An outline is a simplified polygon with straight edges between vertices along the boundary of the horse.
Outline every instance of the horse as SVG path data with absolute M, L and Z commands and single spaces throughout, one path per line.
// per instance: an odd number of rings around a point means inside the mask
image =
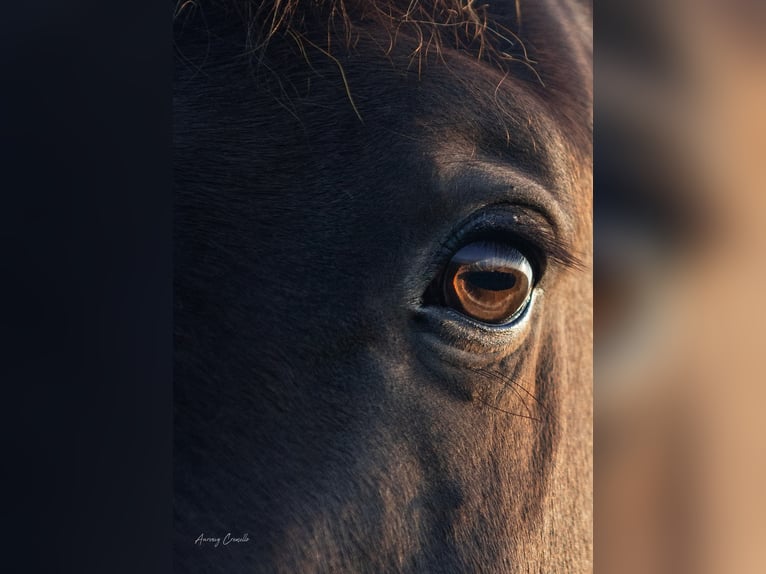
M 198 0 L 174 4 L 175 81 L 174 90 L 174 556 L 177 572 L 584 572 L 592 570 L 592 12 L 591 3 L 560 0 L 530 2 L 445 0 Z

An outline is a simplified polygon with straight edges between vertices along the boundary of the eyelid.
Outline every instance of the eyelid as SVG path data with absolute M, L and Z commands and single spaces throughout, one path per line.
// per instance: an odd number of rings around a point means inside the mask
M 497 356 L 506 356 L 516 350 L 526 338 L 532 325 L 531 319 L 534 308 L 542 304 L 544 297 L 544 289 L 534 289 L 528 302 L 519 315 L 507 324 L 492 324 L 480 322 L 453 309 L 431 306 L 419 308 L 414 316 L 415 321 L 414 326 L 416 331 L 424 336 L 424 340 L 435 350 L 440 361 L 451 362 L 451 358 L 458 357 L 457 364 L 462 365 L 469 363 L 481 364 L 487 361 L 497 360 Z
M 487 206 L 474 213 L 458 226 L 458 231 L 447 239 L 442 245 L 440 260 L 443 267 L 455 252 L 469 243 L 481 240 L 506 241 L 514 245 L 529 259 L 534 269 L 536 280 L 541 279 L 549 260 L 553 260 L 568 268 L 582 267 L 581 263 L 555 231 L 553 226 L 545 215 L 530 206 L 504 203 Z

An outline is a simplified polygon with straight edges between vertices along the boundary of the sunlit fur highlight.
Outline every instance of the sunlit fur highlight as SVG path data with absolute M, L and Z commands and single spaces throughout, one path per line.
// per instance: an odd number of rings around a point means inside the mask
M 503 68 L 510 62 L 520 62 L 532 68 L 535 62 L 531 60 L 522 41 L 514 31 L 494 20 L 487 4 L 471 0 L 271 0 L 267 1 L 245 0 L 185 0 L 177 2 L 176 19 L 195 9 L 203 10 L 210 4 L 237 13 L 247 30 L 248 50 L 255 54 L 263 53 L 274 38 L 282 36 L 291 37 L 303 54 L 307 44 L 334 59 L 339 47 L 347 50 L 354 49 L 365 29 L 386 30 L 390 40 L 383 50 L 389 55 L 402 35 L 417 40 L 410 55 L 411 61 L 420 70 L 429 56 L 443 57 L 446 50 L 458 50 Z M 321 42 L 309 39 L 309 31 L 326 30 L 325 39 Z M 515 15 L 517 26 L 521 19 L 521 8 L 518 0 L 515 4 Z

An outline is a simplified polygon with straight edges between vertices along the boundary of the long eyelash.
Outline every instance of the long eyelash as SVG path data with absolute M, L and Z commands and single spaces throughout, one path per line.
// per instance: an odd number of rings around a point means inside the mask
M 566 269 L 581 271 L 587 268 L 582 259 L 568 248 L 564 241 L 545 225 L 535 219 L 540 218 L 548 219 L 532 206 L 516 205 L 512 206 L 502 206 L 504 213 L 491 212 L 481 215 L 472 216 L 474 222 L 486 218 L 491 218 L 487 224 L 478 223 L 472 230 L 470 224 L 465 224 L 461 227 L 467 230 L 449 238 L 441 245 L 442 254 L 453 253 L 466 243 L 483 239 L 496 241 L 500 237 L 519 248 L 525 256 L 530 257 L 535 269 L 535 277 L 539 280 L 543 273 L 547 262 L 555 261 Z M 505 219 L 513 217 L 513 223 L 502 223 Z M 530 213 L 529 209 L 536 213 Z
M 556 261 L 566 268 L 581 271 L 585 270 L 587 267 L 583 260 L 568 249 L 554 234 L 543 229 L 535 230 L 534 234 L 536 241 L 532 244 L 537 243 L 542 248 L 544 253 L 548 258 Z

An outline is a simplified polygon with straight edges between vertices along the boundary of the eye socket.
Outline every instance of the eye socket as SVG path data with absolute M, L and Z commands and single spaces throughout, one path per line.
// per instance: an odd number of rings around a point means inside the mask
M 478 321 L 493 324 L 504 324 L 509 322 L 525 309 L 530 299 L 533 285 L 533 272 L 531 264 L 521 252 L 507 244 L 485 241 L 478 241 L 465 246 L 455 253 L 443 273 L 437 279 L 431 290 L 439 295 L 440 303 Z

